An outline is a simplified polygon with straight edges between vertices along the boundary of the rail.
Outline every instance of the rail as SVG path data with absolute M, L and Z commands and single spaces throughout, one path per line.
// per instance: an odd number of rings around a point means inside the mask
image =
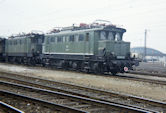
M 1 101 L 0 102 L 0 106 L 1 110 L 5 111 L 6 112 L 19 113 L 24 113 L 24 111 L 22 111 L 8 104 Z
M 74 95 L 64 93 L 60 92 L 52 91 L 45 89 L 37 88 L 29 86 L 13 83 L 6 82 L 2 81 L 0 81 L 0 84 L 1 88 L 3 87 L 8 90 L 10 90 L 9 87 L 13 87 L 11 89 L 12 92 L 15 88 L 17 93 L 18 92 L 22 94 L 23 95 L 31 95 L 31 96 L 35 95 L 35 97 L 40 98 L 44 95 L 45 99 L 50 101 L 56 99 L 56 101 L 51 101 L 57 103 L 55 102 L 63 100 L 62 105 L 66 105 L 68 108 L 69 107 L 71 107 L 71 106 L 67 106 L 67 105 L 67 104 L 74 103 L 72 102 L 77 103 L 73 106 L 72 104 L 72 107 L 72 108 L 78 109 L 78 108 L 84 111 L 90 112 L 99 111 L 105 112 L 108 111 L 131 112 L 143 112 L 141 113 L 149 112 L 149 111 L 131 107 L 132 106 L 124 106 L 122 105 L 109 102 L 107 102 L 99 100 L 92 99 L 84 97 L 82 97 Z M 31 92 L 30 94 L 28 93 Z
M 140 97 L 130 95 L 122 94 L 117 93 L 103 90 L 101 90 L 93 88 L 84 87 L 70 84 L 66 83 L 58 82 L 47 80 L 36 78 L 21 76 L 17 75 L 17 77 L 13 78 L 5 76 L 7 80 L 11 81 L 15 80 L 16 83 L 30 85 L 34 87 L 39 87 L 50 90 L 55 91 L 63 92 L 66 93 L 80 96 L 88 98 L 90 98 L 98 100 L 107 102 L 111 102 L 117 104 L 125 105 L 128 104 L 128 106 L 133 107 L 144 110 L 155 111 L 159 109 L 161 110 L 159 111 L 165 111 L 166 109 L 166 103 L 154 100 L 147 99 Z M 136 103 L 140 103 L 139 105 L 135 105 L 133 104 L 138 104 Z M 18 78 L 23 80 L 20 80 L 19 80 L 15 78 Z M 2 76 L 0 76 L 0 79 L 2 79 Z M 123 102 L 118 102 L 120 100 Z M 144 106 L 148 106 L 147 108 L 145 107 Z M 23 78 L 25 79 L 24 81 Z M 143 109 L 142 106 L 144 107 Z

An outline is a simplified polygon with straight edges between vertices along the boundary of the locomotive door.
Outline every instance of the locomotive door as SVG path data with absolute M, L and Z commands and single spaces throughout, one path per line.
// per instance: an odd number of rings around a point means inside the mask
M 38 37 L 37 45 L 36 49 L 37 47 L 37 51 L 39 51 L 39 53 L 42 53 L 42 45 L 44 38 L 45 37 L 42 36 Z

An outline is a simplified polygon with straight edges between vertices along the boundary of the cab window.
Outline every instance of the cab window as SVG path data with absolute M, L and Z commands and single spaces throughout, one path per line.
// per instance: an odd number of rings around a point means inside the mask
M 120 33 L 116 33 L 115 37 L 117 41 L 121 41 L 122 39 L 121 34 Z
M 100 40 L 106 40 L 106 32 L 105 31 L 101 31 L 100 34 Z
M 108 32 L 108 40 L 115 40 L 115 38 L 112 32 Z

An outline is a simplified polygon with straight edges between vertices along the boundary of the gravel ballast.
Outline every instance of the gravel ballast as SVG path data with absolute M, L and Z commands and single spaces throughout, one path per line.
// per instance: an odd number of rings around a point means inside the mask
M 112 77 L 106 76 L 102 76 L 90 74 L 81 73 L 68 71 L 55 70 L 51 70 L 46 68 L 40 67 L 28 67 L 20 65 L 14 65 L 10 64 L 0 63 L 0 71 L 4 71 L 21 74 L 28 76 L 38 77 L 51 80 L 61 81 L 69 83 L 81 85 L 90 87 L 94 87 L 100 89 L 104 89 L 109 91 L 113 91 L 122 93 L 134 95 L 144 97 L 158 100 L 166 102 L 166 86 L 162 85 L 154 84 L 143 82 L 138 81 L 128 80 L 121 78 Z

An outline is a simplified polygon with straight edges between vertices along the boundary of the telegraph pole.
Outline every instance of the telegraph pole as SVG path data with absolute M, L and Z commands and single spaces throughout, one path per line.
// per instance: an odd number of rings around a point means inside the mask
M 146 63 L 146 53 L 147 55 L 146 47 L 147 35 L 147 29 L 145 29 L 145 33 L 144 46 L 144 60 Z

